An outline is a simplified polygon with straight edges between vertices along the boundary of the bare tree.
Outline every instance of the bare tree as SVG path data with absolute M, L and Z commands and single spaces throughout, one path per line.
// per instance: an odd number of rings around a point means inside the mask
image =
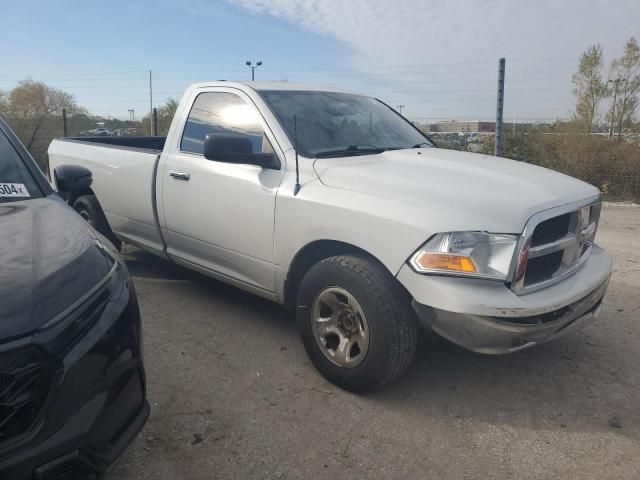
M 8 115 L 21 122 L 22 138 L 27 148 L 31 149 L 45 120 L 52 115 L 60 115 L 64 107 L 69 114 L 79 113 L 83 111 L 76 103 L 73 95 L 46 85 L 42 82 L 37 82 L 27 79 L 20 82 L 10 93 L 8 97 Z
M 624 52 L 621 57 L 613 61 L 611 67 L 611 81 L 614 82 L 617 89 L 615 97 L 615 102 L 612 103 L 608 116 L 612 124 L 617 126 L 618 130 L 618 137 L 620 137 L 622 132 L 623 127 L 630 125 L 634 119 L 634 115 L 639 103 L 640 89 L 640 46 L 635 38 L 632 36 L 625 46 Z
M 9 108 L 9 106 L 8 93 L 2 90 L 0 90 L 0 115 L 4 115 L 5 117 L 8 112 Z
M 603 61 L 603 51 L 599 43 L 591 46 L 582 54 L 577 72 L 573 74 L 572 79 L 576 101 L 575 119 L 584 126 L 587 133 L 591 133 L 594 123 L 598 118 L 598 105 L 608 95 L 607 83 L 602 79 Z

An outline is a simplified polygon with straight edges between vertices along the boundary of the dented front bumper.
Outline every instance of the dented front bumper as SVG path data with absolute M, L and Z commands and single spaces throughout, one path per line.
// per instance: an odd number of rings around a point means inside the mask
M 403 267 L 397 277 L 413 296 L 413 305 L 422 324 L 461 347 L 481 353 L 492 354 L 506 354 L 530 347 L 559 337 L 581 328 L 595 320 L 601 312 L 601 303 L 606 291 L 612 266 L 611 259 L 605 251 L 594 245 L 591 256 L 582 268 L 566 280 L 544 289 L 525 295 L 517 295 L 501 282 L 455 277 L 418 275 L 408 266 Z

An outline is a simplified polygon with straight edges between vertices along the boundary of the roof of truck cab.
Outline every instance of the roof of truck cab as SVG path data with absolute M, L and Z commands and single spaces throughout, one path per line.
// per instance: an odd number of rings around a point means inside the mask
M 211 82 L 204 82 L 192 84 L 190 88 L 196 88 L 211 87 L 215 86 L 220 87 L 234 87 L 238 88 L 249 87 L 257 91 L 271 91 L 275 90 L 290 91 L 319 91 L 328 92 L 351 93 L 356 93 L 344 89 L 328 85 L 316 84 L 307 84 L 284 82 L 253 82 L 249 81 L 245 82 L 229 81 L 215 81 Z

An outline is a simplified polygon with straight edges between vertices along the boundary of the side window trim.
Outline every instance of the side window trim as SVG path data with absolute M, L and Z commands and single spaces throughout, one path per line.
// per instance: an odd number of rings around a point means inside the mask
M 205 87 L 194 91 L 189 98 L 190 108 L 184 115 L 177 137 L 177 142 L 174 143 L 177 153 L 188 155 L 200 158 L 202 158 L 203 154 L 182 149 L 182 144 L 189 119 L 197 100 L 200 96 L 205 94 L 224 93 L 232 95 L 238 98 L 245 104 L 254 109 L 258 117 L 263 136 L 269 144 L 271 151 L 276 158 L 278 163 L 278 170 L 282 170 L 283 160 L 281 150 L 275 136 L 254 101 L 250 98 L 244 98 L 247 94 L 241 90 L 233 88 Z

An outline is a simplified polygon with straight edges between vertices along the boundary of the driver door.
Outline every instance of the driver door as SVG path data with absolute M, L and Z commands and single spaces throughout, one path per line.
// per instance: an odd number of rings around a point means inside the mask
M 276 193 L 283 176 L 283 170 L 266 169 L 253 165 L 236 164 L 206 159 L 203 154 L 205 136 L 210 133 L 230 133 L 248 135 L 251 140 L 254 152 L 273 153 L 271 133 L 267 131 L 265 122 L 250 98 L 236 89 L 211 88 L 196 91 L 182 131 L 165 159 L 161 174 L 162 190 L 161 201 L 164 220 L 162 227 L 167 244 L 167 252 L 175 260 L 198 268 L 227 280 L 232 280 L 263 294 L 273 293 L 274 289 L 273 243 L 274 239 L 274 216 Z

